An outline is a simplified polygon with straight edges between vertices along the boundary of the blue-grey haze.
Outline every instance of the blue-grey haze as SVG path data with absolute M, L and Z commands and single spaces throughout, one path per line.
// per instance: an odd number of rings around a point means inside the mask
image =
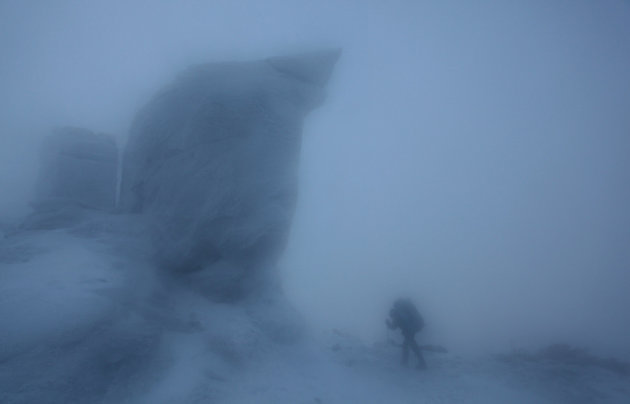
M 374 341 L 382 336 L 384 315 L 392 298 L 402 293 L 413 297 L 427 318 L 429 336 L 459 350 L 495 349 L 566 341 L 630 357 L 630 294 L 630 3 L 621 0 L 485 1 L 171 1 L 2 1 L 0 10 L 0 220 L 7 223 L 26 212 L 37 173 L 37 146 L 52 125 L 74 125 L 114 135 L 123 147 L 134 114 L 156 91 L 189 64 L 221 60 L 245 60 L 322 47 L 343 47 L 343 54 L 330 84 L 327 103 L 309 117 L 304 130 L 298 206 L 289 245 L 282 262 L 284 285 L 289 297 L 316 329 L 338 328 Z

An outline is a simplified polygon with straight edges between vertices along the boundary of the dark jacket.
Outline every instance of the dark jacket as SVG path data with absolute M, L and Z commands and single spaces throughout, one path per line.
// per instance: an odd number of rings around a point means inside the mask
M 394 329 L 400 328 L 403 334 L 412 336 L 424 327 L 424 320 L 413 303 L 408 299 L 397 299 L 389 312 L 390 316 L 388 323 L 389 328 Z

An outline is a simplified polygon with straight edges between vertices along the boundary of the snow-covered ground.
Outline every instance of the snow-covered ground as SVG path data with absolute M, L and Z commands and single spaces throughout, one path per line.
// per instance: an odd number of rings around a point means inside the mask
M 109 403 L 557 403 L 630 403 L 630 376 L 602 367 L 523 357 L 463 357 L 453 353 L 425 353 L 429 369 L 422 371 L 399 366 L 400 347 L 385 343 L 367 347 L 354 338 L 335 332 L 317 338 L 306 333 L 282 299 L 257 298 L 237 304 L 214 303 L 183 285 L 171 285 L 155 276 L 146 248 L 141 241 L 142 226 L 119 216 L 102 214 L 58 230 L 24 230 L 4 236 L 0 246 L 0 403 L 104 402 Z
M 180 355 L 178 363 L 159 384 L 159 388 L 142 397 L 136 397 L 130 402 L 199 403 L 209 402 L 232 403 L 627 403 L 630 397 L 630 378 L 604 369 L 569 366 L 557 363 L 510 363 L 492 357 L 478 358 L 464 358 L 448 354 L 426 354 L 429 369 L 423 371 L 399 366 L 399 348 L 392 346 L 365 347 L 350 339 L 339 337 L 344 341 L 324 344 L 312 340 L 289 346 L 277 346 L 236 367 L 225 368 L 226 373 L 216 373 L 216 365 L 206 348 L 188 346 L 186 355 Z

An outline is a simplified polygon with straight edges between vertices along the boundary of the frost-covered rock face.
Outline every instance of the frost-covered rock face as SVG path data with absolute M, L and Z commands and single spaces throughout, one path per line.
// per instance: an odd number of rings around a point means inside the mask
M 208 64 L 190 69 L 155 97 L 138 115 L 132 128 L 124 157 L 120 204 L 123 211 L 145 214 L 153 224 L 153 236 L 160 265 L 171 270 L 194 274 L 194 283 L 210 295 L 222 298 L 233 298 L 245 292 L 249 283 L 256 283 L 254 274 L 273 263 L 284 247 L 292 219 L 297 193 L 297 167 L 300 149 L 302 124 L 307 113 L 322 102 L 326 83 L 339 54 L 338 50 L 284 58 L 274 58 L 260 61 Z
M 78 205 L 84 207 L 105 210 L 112 210 L 115 206 L 118 160 L 118 151 L 113 137 L 107 135 L 94 133 L 86 129 L 67 127 L 57 129 L 44 140 L 41 151 L 40 174 L 37 187 L 36 205 Z

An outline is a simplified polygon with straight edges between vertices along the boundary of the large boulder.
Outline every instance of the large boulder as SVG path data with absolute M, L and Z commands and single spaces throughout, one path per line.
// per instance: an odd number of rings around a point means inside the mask
M 52 133 L 44 139 L 41 151 L 40 171 L 35 202 L 38 205 L 77 205 L 91 209 L 112 210 L 115 206 L 118 163 L 118 151 L 114 138 L 108 135 L 95 133 L 85 129 L 70 127 L 56 128 Z
M 159 265 L 172 271 L 186 273 L 209 295 L 224 299 L 240 297 L 261 279 L 256 276 L 272 265 L 286 244 L 295 205 L 297 192 L 297 173 L 303 121 L 309 111 L 321 104 L 324 98 L 324 88 L 340 52 L 335 50 L 290 57 L 279 57 L 259 61 L 206 64 L 191 68 L 149 102 L 135 119 L 124 155 L 120 201 L 122 211 L 144 214 L 153 225 L 152 235 Z

